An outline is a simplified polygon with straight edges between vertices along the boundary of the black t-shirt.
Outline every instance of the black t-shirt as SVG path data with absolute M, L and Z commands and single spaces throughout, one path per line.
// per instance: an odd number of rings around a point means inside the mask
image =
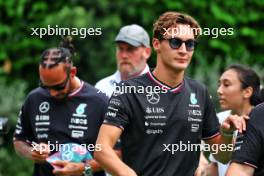
M 121 136 L 122 150 L 122 159 L 126 164 L 136 171 L 139 176 L 174 176 L 179 175 L 192 176 L 196 170 L 199 160 L 200 151 L 171 151 L 175 150 L 176 144 L 180 147 L 180 143 L 187 145 L 194 144 L 200 144 L 202 139 L 208 139 L 219 134 L 219 126 L 215 110 L 205 86 L 195 81 L 185 77 L 183 83 L 175 88 L 171 88 L 158 80 L 154 76 L 150 71 L 140 77 L 123 82 L 117 87 L 110 100 L 104 123 L 116 126 L 124 130 Z
M 264 103 L 262 103 L 254 108 L 250 114 L 250 119 L 247 124 L 247 128 L 245 133 L 241 134 L 238 134 L 238 137 L 237 137 L 234 151 L 232 161 L 243 164 L 246 164 L 256 169 L 255 170 L 254 176 L 263 176 L 264 174 L 264 118 L 263 120 L 264 112 Z
M 51 97 L 47 90 L 40 88 L 38 88 L 29 93 L 21 109 L 14 136 L 14 140 L 21 140 L 29 143 L 34 142 L 39 143 L 43 142 L 49 144 L 55 149 L 50 152 L 55 153 L 59 148 L 59 144 L 70 143 L 77 143 L 87 147 L 92 154 L 93 152 L 99 129 L 103 121 L 107 107 L 108 101 L 107 97 L 89 84 L 82 82 L 81 87 L 77 90 L 68 96 L 67 100 L 57 100 Z M 46 163 L 44 164 L 35 164 L 34 172 L 33 176 L 42 176 L 53 175 L 52 172 L 53 168 L 50 164 Z M 100 176 L 105 175 L 104 172 L 99 172 L 93 175 Z

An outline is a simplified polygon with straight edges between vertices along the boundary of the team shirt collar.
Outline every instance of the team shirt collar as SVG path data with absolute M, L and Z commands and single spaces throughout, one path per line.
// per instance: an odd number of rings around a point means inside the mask
M 84 82 L 81 80 L 80 79 L 81 83 L 80 87 L 73 92 L 69 94 L 69 97 L 75 96 L 77 94 L 81 91 L 84 85 Z
M 151 70 L 148 72 L 147 73 L 148 77 L 156 84 L 161 87 L 161 88 L 169 91 L 173 93 L 178 93 L 182 91 L 184 86 L 184 81 L 175 87 L 173 87 L 173 88 L 158 80 L 153 74 Z

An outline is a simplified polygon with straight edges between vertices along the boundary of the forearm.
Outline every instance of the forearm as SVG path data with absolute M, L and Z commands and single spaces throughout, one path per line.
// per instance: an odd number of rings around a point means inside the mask
M 94 154 L 95 158 L 101 165 L 104 168 L 111 174 L 117 176 L 136 176 L 136 173 L 128 166 L 123 162 L 121 160 L 118 156 L 116 152 L 113 150 L 111 146 L 102 145 L 102 150 L 100 151 L 96 151 Z
M 97 172 L 104 169 L 102 167 L 95 159 L 91 159 L 93 160 L 88 160 L 87 162 L 91 167 L 93 172 Z M 118 155 L 119 157 L 120 153 L 119 155 L 120 151 L 115 150 L 115 151 Z
M 235 162 L 231 163 L 227 171 L 226 176 L 235 176 L 233 175 L 238 176 L 236 175 L 243 176 L 253 176 L 254 174 L 255 169 L 252 167 L 244 164 L 234 163 Z
M 223 134 L 222 134 L 217 137 L 220 139 L 216 140 L 219 142 L 217 142 L 218 146 L 218 150 L 216 154 L 214 154 L 215 159 L 224 164 L 228 163 L 230 161 L 233 149 L 233 145 L 232 140 L 233 142 L 233 136 L 231 134 L 227 136 Z
M 12 143 L 14 143 L 14 147 L 16 152 L 22 156 L 29 159 L 32 159 L 31 154 L 32 150 L 32 146 L 31 146 L 27 143 L 23 141 L 18 141 L 16 140 Z
M 236 130 L 241 133 L 246 130 L 246 120 L 250 119 L 249 118 L 248 116 L 243 116 L 233 115 L 229 115 L 221 125 L 221 131 L 220 129 L 221 134 L 214 138 L 210 140 L 209 139 L 209 144 L 218 144 L 220 150 L 218 150 L 217 154 L 214 155 L 217 160 L 225 164 L 226 163 L 231 159 L 231 157 L 233 150 L 233 132 Z M 222 148 L 221 149 L 221 144 L 224 147 Z

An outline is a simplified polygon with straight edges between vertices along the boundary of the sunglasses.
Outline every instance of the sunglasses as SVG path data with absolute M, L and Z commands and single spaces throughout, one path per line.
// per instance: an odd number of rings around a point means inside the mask
M 70 76 L 69 75 L 71 74 L 67 73 L 67 77 L 62 83 L 55 85 L 51 86 L 47 86 L 43 84 L 41 80 L 39 82 L 39 86 L 44 89 L 53 90 L 59 91 L 65 89 L 66 86 L 69 80 Z
M 170 41 L 169 42 L 170 47 L 173 49 L 179 49 L 183 43 L 185 44 L 187 52 L 188 51 L 193 51 L 197 44 L 197 41 L 193 39 L 191 39 L 184 41 L 179 38 L 171 38 L 166 40 Z

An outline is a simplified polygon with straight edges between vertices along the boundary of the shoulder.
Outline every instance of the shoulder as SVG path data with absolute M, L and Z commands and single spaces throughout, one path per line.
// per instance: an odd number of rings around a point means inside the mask
M 264 103 L 262 103 L 258 105 L 254 108 L 253 109 L 249 115 L 250 117 L 250 121 L 256 124 L 257 125 L 262 125 L 260 126 L 264 125 L 264 121 L 263 117 L 264 111 Z
M 24 101 L 23 106 L 26 107 L 37 106 L 41 101 L 42 103 L 42 100 L 47 98 L 51 96 L 50 95 L 47 90 L 46 90 L 42 88 L 38 87 L 39 88 L 36 88 L 30 91 L 27 95 Z
M 202 83 L 198 81 L 186 76 L 185 78 L 184 76 L 184 80 L 185 82 L 184 83 L 188 85 L 186 86 L 191 86 L 189 87 L 194 88 L 200 90 L 207 91 L 207 89 L 206 85 L 205 85 Z
M 127 85 L 143 85 L 148 84 L 148 81 L 149 79 L 147 74 L 149 73 L 145 73 L 141 75 L 134 78 L 132 78 L 122 82 L 123 83 Z
M 115 86 L 115 90 L 114 90 L 111 98 L 113 99 L 118 98 L 122 99 L 124 101 L 128 101 L 124 99 L 130 99 L 130 98 L 134 99 L 136 94 L 139 95 L 138 92 L 140 90 L 146 89 L 144 88 L 150 84 L 146 81 L 146 74 L 143 74 L 143 75 L 126 80 L 121 82 Z
M 104 88 L 106 86 L 111 86 L 115 84 L 113 83 L 117 83 L 115 82 L 119 83 L 121 79 L 120 76 L 120 75 L 117 70 L 115 73 L 100 80 L 95 84 L 95 87 L 99 89 Z
M 83 92 L 84 96 L 89 97 L 94 101 L 102 101 L 106 102 L 108 101 L 108 97 L 103 93 L 101 92 L 96 88 L 90 84 L 86 82 L 84 82 Z
M 42 88 L 38 87 L 39 88 L 36 88 L 30 91 L 28 94 L 26 99 L 29 99 L 42 96 L 49 96 L 49 95 L 48 91 Z
M 255 107 L 252 111 L 257 111 L 257 112 L 261 111 L 259 112 L 264 112 L 264 102 L 262 103 L 261 103 Z

